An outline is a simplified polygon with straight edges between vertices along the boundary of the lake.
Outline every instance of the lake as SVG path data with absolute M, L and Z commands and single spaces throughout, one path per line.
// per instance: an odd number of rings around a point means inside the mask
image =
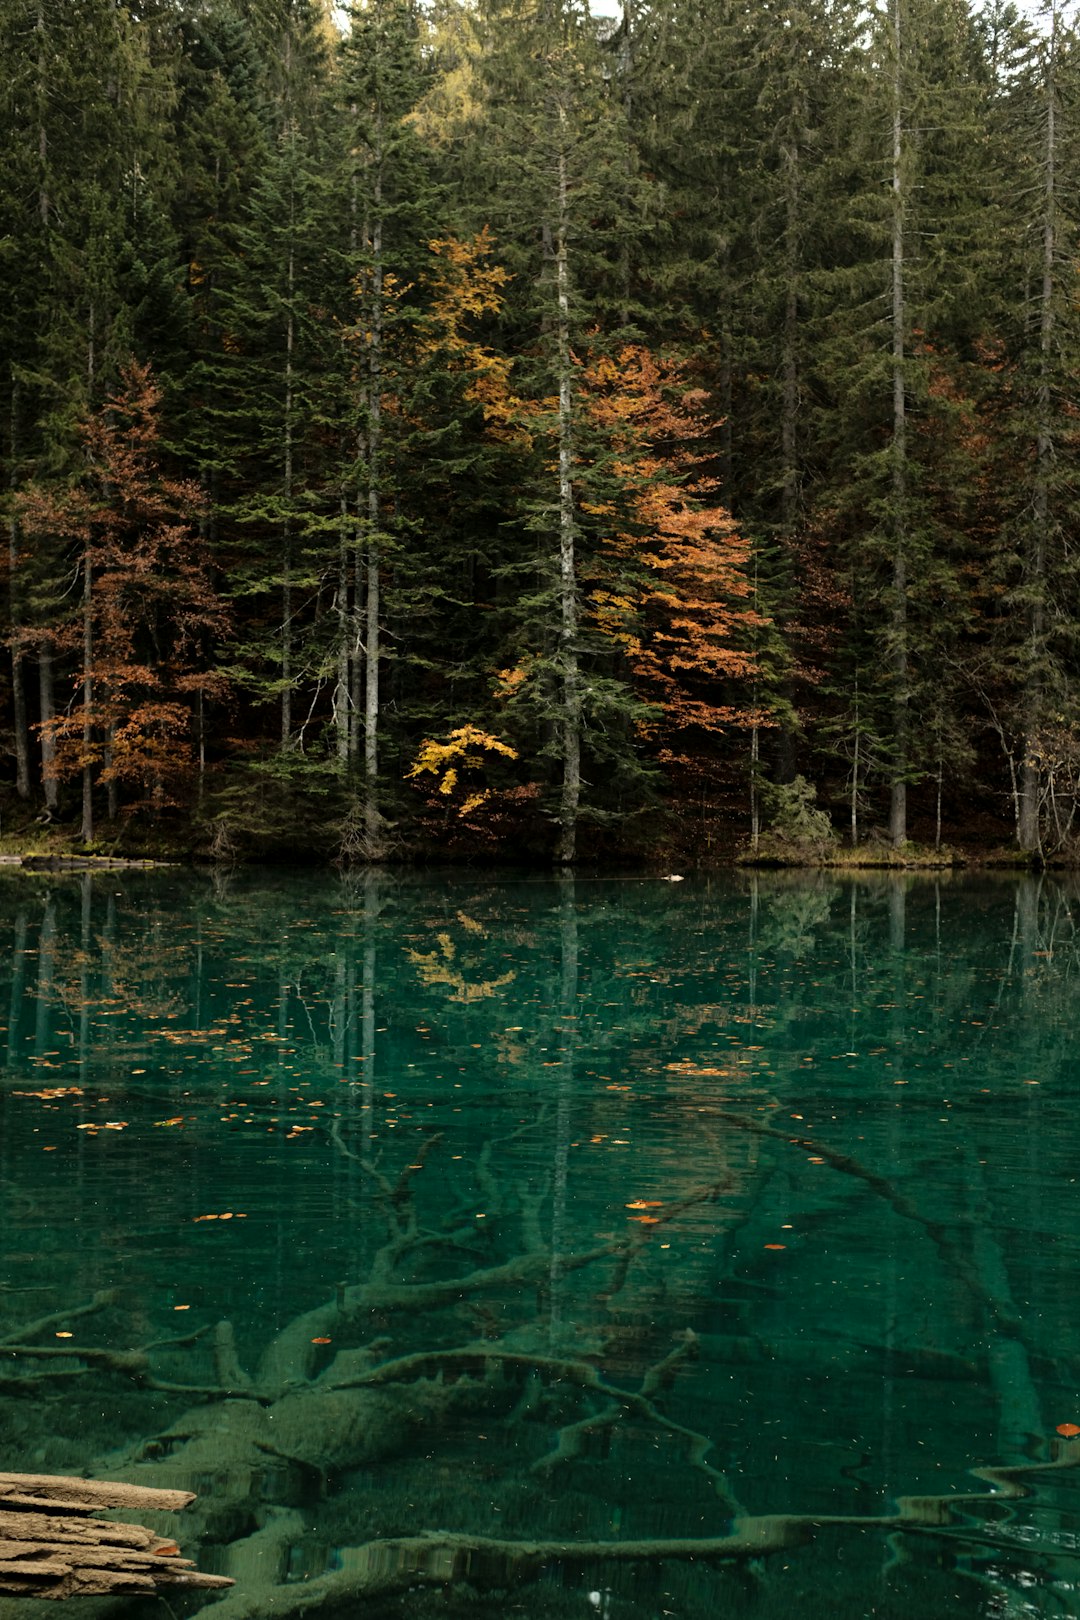
M 196 1489 L 199 1501 L 169 1527 L 187 1556 L 239 1583 L 212 1608 L 224 1620 L 295 1613 L 445 1616 L 645 1620 L 1075 1616 L 1080 1610 L 1080 1129 L 1080 891 L 1074 879 L 734 874 L 680 881 L 453 875 L 137 872 L 0 878 L 0 1429 L 5 1470 L 88 1474 Z M 161 1616 L 160 1600 L 87 1601 L 80 1613 Z M 194 1594 L 168 1597 L 175 1615 L 212 1607 Z M 41 1610 L 3 1599 L 3 1620 Z

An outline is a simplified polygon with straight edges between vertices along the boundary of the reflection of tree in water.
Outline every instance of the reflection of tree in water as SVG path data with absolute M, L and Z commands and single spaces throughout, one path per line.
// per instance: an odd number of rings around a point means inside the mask
M 188 1034 L 222 1032 L 249 973 L 273 990 L 257 1016 L 312 1065 L 359 1063 L 361 1107 L 319 1127 L 356 1206 L 358 1264 L 349 1279 L 253 1344 L 242 1326 L 164 1337 L 125 1297 L 100 1296 L 79 1315 L 46 1267 L 33 1313 L 0 1292 L 4 1408 L 13 1442 L 29 1456 L 39 1434 L 73 1432 L 89 1407 L 102 1412 L 82 1460 L 93 1472 L 197 1490 L 201 1561 L 236 1575 L 239 1586 L 216 1607 L 223 1620 L 315 1611 L 351 1613 L 427 1586 L 432 1606 L 472 1614 L 482 1592 L 500 1616 L 521 1597 L 533 1615 L 571 1613 L 574 1593 L 609 1592 L 613 1614 L 650 1612 L 710 1613 L 758 1557 L 823 1539 L 830 1546 L 899 1533 L 895 1556 L 983 1560 L 1009 1545 L 1010 1509 L 1044 1429 L 1039 1395 L 1069 1389 L 1080 1368 L 1046 1326 L 1018 1307 L 1015 1264 L 994 1228 L 993 1164 L 982 1166 L 977 1119 L 964 1123 L 966 1208 L 900 1163 L 898 1126 L 896 1163 L 856 1146 L 848 1118 L 806 1129 L 730 1051 L 711 1061 L 700 1032 L 747 1015 L 775 1051 L 798 1036 L 802 1002 L 778 997 L 771 979 L 795 953 L 837 963 L 880 1039 L 898 1038 L 915 1015 L 927 1029 L 1018 996 L 1052 999 L 1045 938 L 1059 955 L 1068 924 L 1048 895 L 1017 890 L 1014 933 L 961 973 L 906 942 L 931 890 L 819 888 L 813 897 L 766 888 L 750 928 L 715 927 L 710 942 L 720 966 L 680 1002 L 669 931 L 632 904 L 614 942 L 568 883 L 530 921 L 524 955 L 503 966 L 507 935 L 495 887 L 418 909 L 377 878 L 349 893 L 325 936 L 353 942 L 328 961 L 302 915 L 283 913 L 244 948 L 211 913 L 179 943 L 162 916 L 144 936 L 162 941 L 159 984 L 182 994 Z M 816 1379 L 990 1391 L 994 1455 L 1015 1465 L 982 1472 L 982 1485 L 840 1515 L 821 1512 L 809 1463 L 779 1512 L 756 1514 L 762 1484 L 741 1467 L 750 1444 L 700 1382 L 702 1366 L 762 1393 Z M 386 1063 L 380 972 L 388 959 L 413 963 L 413 983 L 395 1017 L 461 1020 L 455 1049 L 485 1041 L 484 1063 L 521 1050 L 520 1067 L 547 1062 L 541 1103 L 516 1129 L 451 1146 L 437 1130 L 409 1153 L 379 1126 L 376 1064 Z M 737 1233 L 766 1224 L 794 1197 L 804 1230 L 825 1240 L 855 1223 L 915 1276 L 873 1296 L 864 1313 L 812 1338 L 734 1250 Z M 627 1197 L 629 1233 L 615 1229 L 599 1195 L 571 1181 L 569 1153 L 587 1127 L 601 1133 L 646 1103 L 605 1086 L 581 1099 L 576 1082 L 627 1050 L 649 1054 L 669 1100 L 692 1117 L 694 1153 L 673 1164 L 663 1200 Z M 954 1299 L 955 1343 L 923 1344 L 904 1314 L 928 1287 Z M 536 999 L 509 1041 L 498 996 L 467 993 L 515 971 Z M 35 970 L 58 1020 L 69 1004 L 56 996 L 63 906 L 39 930 L 52 956 Z M 701 1319 L 700 1239 L 720 1262 L 715 1315 Z M 803 1291 L 828 1274 L 809 1247 L 790 1256 Z M 611 1006 L 600 1032 L 582 1028 L 581 1011 L 601 985 Z M 113 990 L 106 954 L 91 947 L 88 992 Z M 214 959 L 241 989 L 230 1001 L 209 983 Z M 755 966 L 728 995 L 724 980 L 742 953 Z M 415 971 L 431 956 L 455 964 L 450 979 Z M 1054 1469 L 1074 1464 L 1076 1442 L 1055 1442 Z M 663 1245 L 692 1235 L 674 1273 Z M 750 1312 L 732 1302 L 756 1287 L 765 1308 Z M 1045 1052 L 1056 1038 L 1045 1022 L 1031 1038 Z M 204 969 L 185 981 L 176 952 Z M 542 1138 L 546 1172 L 524 1147 Z

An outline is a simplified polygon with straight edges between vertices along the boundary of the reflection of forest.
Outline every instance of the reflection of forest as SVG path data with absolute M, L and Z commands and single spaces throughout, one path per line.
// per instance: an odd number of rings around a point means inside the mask
M 7 885 L 0 920 L 10 1006 L 0 1104 L 3 1247 L 0 1257 L 0 1403 L 10 1468 L 95 1473 L 199 1490 L 192 1526 L 201 1564 L 237 1577 L 221 1620 L 381 1602 L 415 1586 L 468 1606 L 526 1589 L 535 1615 L 574 1614 L 593 1590 L 613 1615 L 704 1614 L 790 1607 L 790 1582 L 845 1545 L 853 1590 L 872 1575 L 929 1603 L 960 1579 L 973 1615 L 1022 1589 L 1011 1547 L 1052 1597 L 1068 1544 L 1075 1441 L 1058 1439 L 1078 1374 L 1066 1261 L 1080 1239 L 1071 1132 L 1075 893 L 1048 878 L 976 884 L 929 878 L 749 876 L 700 884 L 456 882 L 439 888 L 375 873 L 336 880 L 138 875 L 120 893 L 94 876 Z M 746 1564 L 772 1551 L 766 1589 L 747 1586 Z

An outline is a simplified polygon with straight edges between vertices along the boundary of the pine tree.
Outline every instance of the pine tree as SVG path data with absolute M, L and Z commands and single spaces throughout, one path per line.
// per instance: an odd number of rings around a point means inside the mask
M 302 763 L 307 719 L 296 698 L 318 690 L 320 657 L 315 623 L 320 612 L 319 543 L 310 539 L 328 502 L 325 434 L 321 428 L 335 339 L 325 312 L 341 274 L 318 89 L 328 68 L 322 43 L 322 13 L 312 5 L 283 0 L 253 14 L 258 88 L 246 110 L 237 85 L 234 117 L 250 133 L 255 162 L 243 204 L 221 245 L 211 287 L 204 292 L 199 269 L 195 289 L 205 336 L 197 375 L 210 407 L 205 426 L 188 436 L 216 498 L 213 517 L 215 549 L 235 598 L 244 604 L 243 631 L 235 643 L 233 673 L 238 685 L 258 707 L 271 703 L 277 708 L 277 748 L 265 764 L 287 783 Z M 258 141 L 250 117 L 260 103 L 264 130 Z
M 173 248 L 165 216 L 173 173 L 164 123 L 173 93 L 167 28 L 152 10 L 138 20 L 100 0 L 78 7 L 59 6 L 54 0 L 8 0 L 0 12 L 10 69 L 6 85 L 12 132 L 10 222 L 15 253 L 0 273 L 11 273 L 9 307 L 18 319 L 10 348 L 7 484 L 14 493 L 30 478 L 68 479 L 80 458 L 77 423 L 115 381 L 121 357 L 168 305 L 171 316 L 178 307 L 168 268 Z M 54 672 L 58 650 L 49 628 L 65 585 L 49 537 L 39 536 L 31 553 L 8 519 L 12 589 L 16 753 L 20 788 L 29 786 L 26 724 L 33 711 L 24 680 L 28 652 L 37 653 L 40 721 L 48 722 L 54 710 Z M 41 728 L 46 807 L 55 808 L 55 784 L 49 760 L 49 727 Z
M 595 819 L 611 813 L 636 773 L 631 726 L 638 705 L 623 675 L 611 677 L 609 645 L 601 645 L 582 622 L 582 582 L 604 531 L 589 512 L 589 473 L 602 455 L 583 407 L 581 372 L 584 348 L 617 342 L 627 301 L 626 261 L 612 220 L 621 217 L 632 177 L 628 175 L 624 103 L 586 9 L 570 2 L 532 6 L 513 0 L 492 0 L 480 10 L 483 51 L 478 70 L 484 89 L 484 119 L 473 154 L 479 203 L 515 279 L 503 315 L 503 344 L 521 357 L 514 385 L 529 405 L 528 428 L 533 448 L 517 503 L 514 548 L 500 562 L 505 632 L 502 662 L 516 674 L 512 701 L 518 724 L 535 728 L 522 752 L 552 762 L 552 815 L 557 826 L 556 859 L 564 865 L 574 862 L 581 813 Z M 583 790 L 594 767 L 608 774 L 608 804 L 596 793 L 583 805 Z
M 415 282 L 426 253 L 426 241 L 436 234 L 431 166 L 410 117 L 425 88 L 420 58 L 420 18 L 414 0 L 370 0 L 350 6 L 340 58 L 339 96 L 345 145 L 342 173 L 346 196 L 351 304 L 344 324 L 347 377 L 343 391 L 345 438 L 342 448 L 342 510 L 352 513 L 340 531 L 337 589 L 338 625 L 334 708 L 339 762 L 362 782 L 362 818 L 365 847 L 373 858 L 384 849 L 383 816 L 379 806 L 385 662 L 386 582 L 409 530 L 402 520 L 401 485 L 407 481 L 407 402 L 417 351 Z
M 960 579 L 978 471 L 964 433 L 979 375 L 978 356 L 987 304 L 988 244 L 993 240 L 987 176 L 971 169 L 986 111 L 986 83 L 970 18 L 953 0 L 893 0 L 878 16 L 866 63 L 866 99 L 853 132 L 861 170 L 848 222 L 855 253 L 831 278 L 834 299 L 843 287 L 849 304 L 833 318 L 835 341 L 820 345 L 817 375 L 833 402 L 820 419 L 831 465 L 831 504 L 844 537 L 850 591 L 861 638 L 868 637 L 886 676 L 860 688 L 861 716 L 885 746 L 883 768 L 889 790 L 889 837 L 895 846 L 907 840 L 907 788 L 928 769 L 927 734 L 915 718 L 930 709 L 941 656 L 966 607 Z
M 1069 539 L 1078 517 L 1076 387 L 1080 340 L 1073 286 L 1080 220 L 1074 204 L 1080 147 L 1073 109 L 1078 82 L 1078 39 L 1056 5 L 1049 5 L 1034 31 L 1006 18 L 1009 71 L 993 125 L 1001 142 L 1002 208 L 1011 225 L 996 347 L 991 347 L 997 395 L 986 415 L 994 451 L 1008 475 L 995 481 L 995 560 L 984 595 L 988 638 L 979 661 L 980 681 L 1008 760 L 1018 846 L 1029 855 L 1061 846 L 1074 813 L 1080 762 L 1080 715 L 1074 693 L 1077 673 L 1076 568 Z M 991 592 L 1000 591 L 1000 610 Z

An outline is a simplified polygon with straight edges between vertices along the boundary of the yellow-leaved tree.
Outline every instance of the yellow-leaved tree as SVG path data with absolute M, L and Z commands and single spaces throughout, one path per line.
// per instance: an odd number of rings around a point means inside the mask
M 471 723 L 452 730 L 445 742 L 424 738 L 413 764 L 406 774 L 407 778 L 434 777 L 433 789 L 453 804 L 459 818 L 466 818 L 491 798 L 492 788 L 483 785 L 478 778 L 494 755 L 516 760 L 517 750 Z

